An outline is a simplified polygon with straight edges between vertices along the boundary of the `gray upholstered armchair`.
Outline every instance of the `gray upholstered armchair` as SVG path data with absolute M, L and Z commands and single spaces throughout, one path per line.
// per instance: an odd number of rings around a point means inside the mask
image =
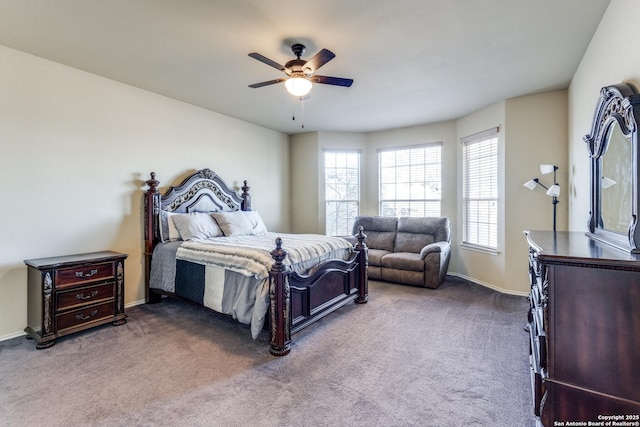
M 450 256 L 450 222 L 448 218 L 432 217 L 399 217 L 360 216 L 356 218 L 353 229 L 355 235 L 361 225 L 367 237 L 366 242 L 369 249 L 369 278 L 423 287 L 437 288 L 444 279 L 447 273 Z

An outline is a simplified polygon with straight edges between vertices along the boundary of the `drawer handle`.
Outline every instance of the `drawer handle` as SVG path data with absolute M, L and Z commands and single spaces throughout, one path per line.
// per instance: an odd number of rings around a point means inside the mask
M 98 270 L 97 269 L 93 269 L 89 271 L 91 272 L 85 274 L 84 272 L 80 271 L 76 272 L 76 277 L 81 278 L 88 278 L 93 276 L 97 274 L 98 272 Z
M 92 310 L 90 314 L 91 315 L 85 316 L 82 313 L 78 314 L 75 316 L 77 320 L 86 320 L 91 318 L 98 314 L 98 310 Z
M 98 295 L 98 291 L 97 290 L 93 290 L 89 295 L 84 295 L 84 293 L 80 293 L 76 295 L 76 298 L 80 300 L 87 300 L 93 298 Z

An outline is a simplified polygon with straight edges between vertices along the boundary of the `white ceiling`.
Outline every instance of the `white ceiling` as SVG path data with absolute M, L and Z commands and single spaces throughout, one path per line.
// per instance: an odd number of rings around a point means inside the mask
M 289 134 L 320 130 L 366 132 L 455 119 L 504 99 L 567 87 L 610 0 L 193 0 L 0 0 L 0 44 Z M 355 79 L 351 88 L 315 84 L 310 99 L 304 102 L 304 130 L 299 101 L 294 102 L 281 83 L 253 90 L 250 84 L 282 77 L 283 73 L 247 56 L 255 51 L 281 64 L 294 58 L 289 46 L 297 41 L 307 45 L 306 60 L 323 47 L 335 52 L 336 58 L 326 64 L 317 74 Z

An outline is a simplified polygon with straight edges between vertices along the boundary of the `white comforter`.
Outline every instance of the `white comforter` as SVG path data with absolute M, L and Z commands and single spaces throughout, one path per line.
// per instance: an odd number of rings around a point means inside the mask
M 279 236 L 282 240 L 282 247 L 287 253 L 284 263 L 290 266 L 296 271 L 303 271 L 324 260 L 334 258 L 347 259 L 351 246 L 346 240 L 341 238 L 314 234 L 297 234 L 263 233 L 265 234 L 214 238 L 205 240 L 195 240 L 184 242 L 177 251 L 177 258 L 205 265 L 213 265 L 261 280 L 267 278 L 274 261 L 269 252 L 275 248 L 275 239 Z
M 291 267 L 293 271 L 303 272 L 327 259 L 348 259 L 351 253 L 351 244 L 342 238 L 311 234 L 297 234 L 265 233 L 258 235 L 236 236 L 182 242 L 175 252 L 175 259 L 203 265 L 205 269 L 205 276 L 203 305 L 216 311 L 230 315 L 242 323 L 250 324 L 252 336 L 256 338 L 262 329 L 269 307 L 268 276 L 274 261 L 269 252 L 276 248 L 275 239 L 279 236 L 282 240 L 282 247 L 287 253 L 284 263 Z M 157 287 L 171 292 L 175 292 L 175 262 L 170 262 L 171 266 L 164 266 L 164 273 L 160 267 L 152 270 L 152 287 Z M 162 257 L 154 254 L 154 264 Z

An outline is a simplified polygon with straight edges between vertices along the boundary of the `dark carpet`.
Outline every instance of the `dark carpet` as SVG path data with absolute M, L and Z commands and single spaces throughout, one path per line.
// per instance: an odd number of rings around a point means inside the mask
M 523 328 L 528 304 L 526 298 L 502 294 L 451 276 L 437 289 L 425 289 L 370 281 L 368 305 L 350 304 L 294 336 L 291 355 L 279 358 L 269 355 L 266 331 L 254 342 L 247 327 L 227 318 L 183 302 L 166 300 L 159 304 L 128 308 L 128 323 L 117 327 L 109 325 L 58 339 L 54 348 L 35 351 L 34 342 L 21 337 L 0 342 L 0 426 L 432 426 L 534 427 L 528 368 L 528 340 Z

